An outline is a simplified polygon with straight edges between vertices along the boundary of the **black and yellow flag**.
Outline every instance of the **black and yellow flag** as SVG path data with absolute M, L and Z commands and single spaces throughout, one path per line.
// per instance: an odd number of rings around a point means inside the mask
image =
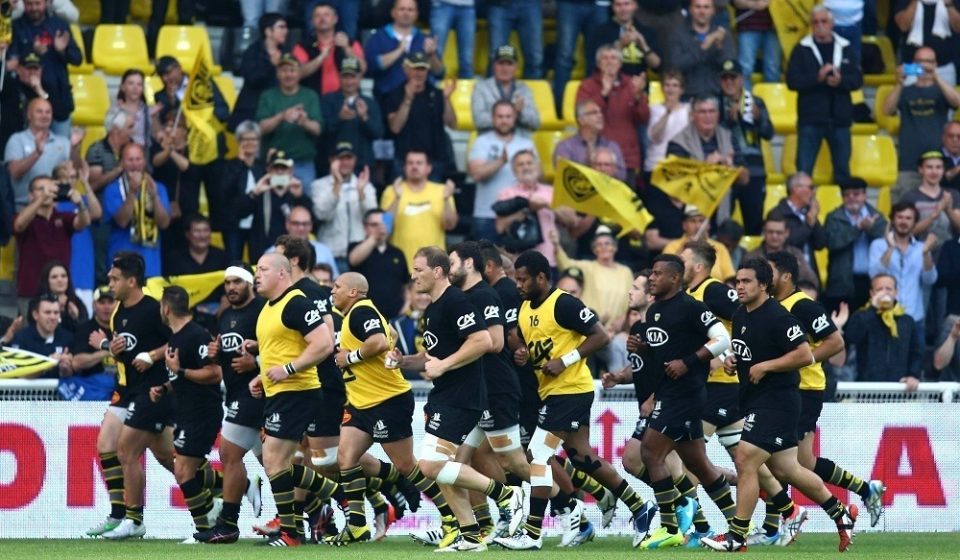
M 653 173 L 651 183 L 672 197 L 695 206 L 706 216 L 711 216 L 740 173 L 742 168 L 711 164 L 691 159 L 669 156 L 658 164 Z
M 194 65 L 183 100 L 183 114 L 187 121 L 189 129 L 188 136 L 188 151 L 190 162 L 201 166 L 216 159 L 218 154 L 217 135 L 219 124 L 214 116 L 213 75 L 210 61 L 206 60 L 204 49 L 198 49 Z
M 809 33 L 810 14 L 813 7 L 821 2 L 819 0 L 777 0 L 769 3 L 769 10 L 782 50 L 784 59 L 788 61 L 793 48 L 803 37 Z
M 3 347 L 0 350 L 0 379 L 9 378 L 21 378 L 32 377 L 48 370 L 58 364 L 57 360 L 49 357 L 24 350 L 8 347 Z
M 619 224 L 622 228 L 619 236 L 624 236 L 634 230 L 643 232 L 654 219 L 631 188 L 615 178 L 581 164 L 575 163 L 565 159 L 559 159 L 556 171 L 552 207 L 568 207 L 580 212 Z
M 9 0 L 0 0 L 0 42 L 9 46 L 12 42 L 13 38 L 12 21 L 12 2 Z
M 143 292 L 158 300 L 161 298 L 164 288 L 171 285 L 181 286 L 187 291 L 189 298 L 189 306 L 192 308 L 205 300 L 218 288 L 224 283 L 224 271 L 215 271 L 213 272 L 176 276 L 160 277 L 162 276 L 148 278 Z

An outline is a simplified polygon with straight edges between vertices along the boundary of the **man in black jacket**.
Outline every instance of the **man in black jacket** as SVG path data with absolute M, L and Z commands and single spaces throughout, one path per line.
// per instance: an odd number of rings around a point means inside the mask
M 832 14 L 824 6 L 816 6 L 811 13 L 811 34 L 803 38 L 794 49 L 790 57 L 787 72 L 787 84 L 790 89 L 798 92 L 797 113 L 798 117 L 798 142 L 796 167 L 800 171 L 811 175 L 822 140 L 826 139 L 830 148 L 835 180 L 839 182 L 849 176 L 849 161 L 851 153 L 850 127 L 852 123 L 852 109 L 851 92 L 861 88 L 863 80 L 861 66 L 850 58 L 850 42 L 833 32 L 834 23 Z
M 588 60 L 594 60 L 596 52 L 602 45 L 613 44 L 621 50 L 623 61 L 622 72 L 632 76 L 644 73 L 647 69 L 658 70 L 662 61 L 657 32 L 641 23 L 636 17 L 638 6 L 636 0 L 612 0 L 612 19 L 594 28 L 587 38 L 586 55 Z
M 267 13 L 260 17 L 258 25 L 261 36 L 259 40 L 251 44 L 243 54 L 240 67 L 235 72 L 243 78 L 243 85 L 227 125 L 228 130 L 234 131 L 240 122 L 253 120 L 261 92 L 277 85 L 276 67 L 282 55 L 291 51 L 286 44 L 288 29 L 286 21 L 279 13 Z
M 815 190 L 811 177 L 805 173 L 799 171 L 787 178 L 787 195 L 767 216 L 778 213 L 786 223 L 789 229 L 788 245 L 793 246 L 800 250 L 814 272 L 819 273 L 815 257 L 815 251 L 826 247 L 826 238 L 824 230 L 819 220 L 820 205 L 814 194 Z

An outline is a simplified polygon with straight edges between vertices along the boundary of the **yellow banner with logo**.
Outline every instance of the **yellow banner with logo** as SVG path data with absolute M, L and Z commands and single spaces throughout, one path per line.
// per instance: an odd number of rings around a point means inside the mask
M 217 289 L 224 284 L 224 271 L 214 271 L 214 272 L 186 275 L 162 277 L 152 277 L 147 279 L 144 292 L 157 300 L 161 298 L 164 288 L 171 285 L 181 286 L 186 290 L 189 296 L 189 306 L 192 308 L 205 300 Z
M 777 0 L 770 3 L 768 8 L 782 49 L 784 59 L 788 60 L 794 47 L 809 31 L 810 14 L 813 7 L 821 2 L 817 0 Z
M 632 189 L 617 179 L 584 165 L 560 158 L 556 171 L 552 207 L 569 207 L 577 211 L 616 223 L 622 227 L 619 235 L 623 236 L 634 230 L 643 232 L 654 219 Z
M 21 378 L 33 377 L 58 365 L 58 361 L 49 357 L 24 350 L 10 347 L 1 347 L 0 352 L 0 379 Z
M 711 216 L 719 204 L 741 172 L 742 167 L 730 167 L 722 165 L 710 164 L 695 160 L 673 156 L 669 156 L 658 164 L 653 173 L 651 183 L 672 197 L 695 206 L 706 216 Z
M 182 110 L 189 128 L 188 137 L 188 151 L 190 162 L 199 165 L 209 163 L 217 158 L 218 154 L 217 137 L 219 124 L 214 115 L 213 75 L 210 62 L 206 60 L 203 49 L 198 49 L 194 65 L 183 100 Z

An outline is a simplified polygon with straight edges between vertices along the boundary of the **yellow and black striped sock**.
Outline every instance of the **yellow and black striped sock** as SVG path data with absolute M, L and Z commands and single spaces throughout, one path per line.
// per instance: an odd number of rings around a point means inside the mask
M 678 532 L 678 525 L 675 513 L 675 504 L 681 497 L 680 493 L 669 476 L 661 480 L 653 481 L 651 485 L 654 491 L 655 499 L 660 510 L 660 520 L 661 524 L 669 533 L 674 534 Z
M 223 473 L 214 469 L 206 458 L 198 468 L 197 477 L 204 488 L 210 491 L 211 495 L 215 497 L 222 494 L 223 482 Z
M 510 498 L 513 494 L 513 490 L 498 481 L 494 479 L 489 479 L 487 487 L 484 493 L 489 497 L 499 504 Z
M 846 511 L 845 507 L 836 497 L 832 496 L 828 499 L 820 504 L 822 508 L 832 520 L 837 521 L 841 520 Z
M 489 532 L 493 527 L 493 522 L 489 506 L 484 500 L 484 503 L 473 505 L 472 508 L 478 525 L 481 531 Z
M 767 536 L 771 537 L 778 533 L 780 524 L 780 513 L 774 504 L 772 498 L 768 498 L 764 500 L 765 506 L 765 513 L 762 528 Z
M 732 536 L 737 541 L 741 543 L 745 542 L 747 534 L 749 530 L 750 519 L 741 519 L 734 516 L 729 522 L 728 534 Z
M 280 522 L 281 529 L 289 535 L 295 537 L 298 533 L 295 519 L 294 498 L 294 489 L 295 487 L 292 467 L 269 477 L 271 487 L 274 497 Z
M 612 493 L 629 508 L 632 513 L 637 511 L 642 507 L 643 502 L 639 495 L 635 492 L 626 480 L 622 480 L 619 486 L 611 491 Z
M 143 523 L 143 506 L 125 506 L 125 518 L 132 520 L 135 524 L 139 526 Z
M 541 537 L 542 524 L 548 501 L 547 499 L 530 496 L 530 511 L 525 524 L 525 529 L 530 536 L 537 539 Z
M 364 527 L 366 524 L 366 520 L 364 508 L 364 495 L 366 488 L 366 483 L 360 464 L 353 467 L 340 471 L 340 483 L 344 489 L 344 493 L 348 503 L 348 523 L 355 527 Z
M 400 475 L 399 472 L 393 464 L 381 461 L 380 470 L 377 476 L 387 482 L 392 483 L 396 483 Z
M 870 495 L 869 486 L 864 481 L 848 471 L 840 467 L 830 460 L 825 458 L 818 457 L 813 471 L 825 482 L 837 486 L 845 488 L 858 494 L 864 501 L 868 500 Z
M 197 478 L 193 478 L 180 485 L 186 505 L 193 519 L 195 526 L 198 531 L 208 530 L 210 528 L 207 516 L 211 507 L 211 496 L 209 490 L 203 487 Z
M 718 479 L 709 484 L 703 486 L 711 499 L 721 511 L 728 523 L 734 518 L 736 510 L 736 504 L 732 497 L 730 486 L 725 477 L 721 474 Z
M 217 521 L 233 529 L 237 529 L 239 513 L 241 505 L 239 502 L 233 503 L 224 501 L 223 508 Z
M 319 474 L 312 469 L 299 465 L 293 465 L 291 475 L 294 486 L 315 493 L 322 500 L 330 498 L 336 491 L 338 487 L 338 483 Z
M 448 504 L 439 487 L 433 480 L 426 477 L 421 473 L 418 466 L 415 466 L 413 470 L 407 477 L 414 485 L 434 503 L 442 517 L 450 517 L 454 515 L 452 510 Z
M 110 518 L 118 519 L 123 519 L 125 515 L 124 490 L 123 483 L 123 471 L 116 452 L 100 453 L 99 457 L 101 469 L 108 491 L 111 508 Z
M 597 501 L 601 500 L 604 496 L 606 489 L 595 479 L 585 472 L 574 468 L 572 474 L 570 474 L 573 485 L 577 488 L 591 495 Z M 566 460 L 564 466 L 566 471 L 569 460 Z

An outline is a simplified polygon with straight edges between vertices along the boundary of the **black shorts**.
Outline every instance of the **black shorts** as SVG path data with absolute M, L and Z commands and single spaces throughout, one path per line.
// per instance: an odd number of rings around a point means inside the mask
M 347 404 L 342 416 L 342 425 L 356 428 L 368 434 L 378 443 L 388 443 L 412 437 L 413 433 L 412 427 L 413 415 L 415 404 L 412 391 L 408 391 L 366 409 L 359 409 Z
M 339 436 L 340 427 L 342 423 L 344 412 L 344 406 L 346 402 L 346 394 L 341 391 L 321 389 L 322 401 L 322 405 L 316 409 L 314 418 L 307 427 L 306 433 L 308 437 L 335 437 Z
M 428 400 L 424 407 L 425 427 L 425 432 L 443 440 L 459 445 L 465 441 L 466 437 L 478 424 L 483 412 L 479 410 L 469 410 L 441 403 L 432 403 Z
M 538 399 L 537 401 L 521 402 L 519 406 L 519 424 L 521 440 L 521 445 L 526 449 L 534 432 L 537 426 L 539 414 L 539 410 L 542 404 Z
M 798 423 L 798 439 L 801 439 L 808 433 L 816 431 L 817 423 L 822 412 L 824 397 L 824 391 L 810 390 L 806 390 L 800 389 L 800 413 Z
M 313 420 L 316 415 L 316 409 L 322 406 L 321 389 L 310 389 L 312 390 L 284 391 L 267 398 L 264 408 L 264 430 L 267 435 L 279 439 L 300 442 L 308 426 Z
M 779 396 L 774 400 L 766 402 L 763 406 L 744 405 L 745 419 L 740 441 L 749 443 L 772 454 L 798 446 L 797 430 L 800 408 L 800 398 L 796 391 Z
M 251 396 L 231 398 L 228 396 L 226 403 L 226 411 L 224 415 L 224 420 L 233 424 L 258 429 L 263 427 L 265 399 L 256 399 Z
M 656 400 L 647 427 L 651 430 L 659 432 L 676 442 L 691 441 L 703 438 L 703 429 L 701 416 L 703 405 L 702 399 L 696 398 L 694 399 L 672 399 Z
M 593 392 L 574 394 L 552 395 L 545 398 L 539 411 L 538 427 L 551 432 L 577 432 L 582 426 L 590 427 L 590 414 L 594 396 Z
M 742 419 L 739 408 L 739 398 L 740 388 L 738 383 L 707 383 L 707 400 L 702 412 L 702 421 L 710 423 L 719 429 L 732 424 Z
M 127 407 L 128 413 L 124 424 L 132 428 L 153 433 L 160 433 L 168 426 L 173 426 L 174 396 L 166 395 L 155 403 L 150 400 L 148 392 L 131 395 L 130 401 Z
M 644 432 L 646 431 L 649 421 L 649 417 L 642 416 L 638 418 L 635 428 L 631 437 L 639 441 L 642 441 Z
M 488 395 L 488 408 L 482 413 L 481 418 L 478 424 L 481 429 L 485 431 L 492 431 L 501 430 L 519 425 L 520 416 L 519 407 L 519 395 L 512 393 L 502 393 L 504 394 Z
M 201 421 L 194 419 L 177 423 L 174 429 L 174 446 L 178 454 L 189 457 L 204 458 L 212 449 L 221 428 L 221 420 L 214 418 L 210 421 Z

